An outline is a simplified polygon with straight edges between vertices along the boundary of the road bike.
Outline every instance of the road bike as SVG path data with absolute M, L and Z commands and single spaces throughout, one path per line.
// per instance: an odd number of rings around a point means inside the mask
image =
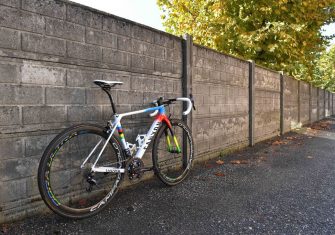
M 184 97 L 165 100 L 161 97 L 153 102 L 154 106 L 146 109 L 119 114 L 116 111 L 111 92 L 111 88 L 122 84 L 122 82 L 114 81 L 95 80 L 94 83 L 102 88 L 108 95 L 113 113 L 112 118 L 105 127 L 95 124 L 80 124 L 67 128 L 55 137 L 46 148 L 40 161 L 38 172 L 38 186 L 42 199 L 51 210 L 64 217 L 76 219 L 83 218 L 96 214 L 108 205 L 117 192 L 125 175 L 131 180 L 139 180 L 145 172 L 153 170 L 160 180 L 167 185 L 172 186 L 182 182 L 188 174 L 192 166 L 194 153 L 193 139 L 189 127 L 181 120 L 170 119 L 167 115 L 165 107 L 180 101 L 186 103 L 183 115 L 188 115 L 193 107 L 195 110 L 193 99 Z M 135 144 L 127 142 L 121 123 L 123 117 L 139 114 L 151 112 L 150 116 L 155 118 L 147 133 L 137 135 Z M 152 167 L 145 167 L 142 158 L 152 140 Z

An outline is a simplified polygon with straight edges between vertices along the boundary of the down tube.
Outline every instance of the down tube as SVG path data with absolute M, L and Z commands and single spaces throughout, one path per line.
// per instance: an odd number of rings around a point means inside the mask
M 155 134 L 159 128 L 161 123 L 162 122 L 156 119 L 151 126 L 148 132 L 145 137 L 145 139 L 142 145 L 137 152 L 135 156 L 135 158 L 140 158 L 140 160 L 143 156 L 151 141 L 155 135 Z

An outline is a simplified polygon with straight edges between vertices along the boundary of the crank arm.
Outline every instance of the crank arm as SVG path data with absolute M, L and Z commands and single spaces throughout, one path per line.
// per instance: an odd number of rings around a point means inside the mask
M 140 168 L 140 172 L 146 172 L 154 170 L 153 169 L 153 167 L 146 167 L 141 169 Z

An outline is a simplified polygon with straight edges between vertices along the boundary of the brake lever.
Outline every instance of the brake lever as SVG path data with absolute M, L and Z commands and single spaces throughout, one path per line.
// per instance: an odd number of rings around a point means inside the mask
M 190 92 L 190 99 L 194 110 L 196 110 L 195 105 L 194 98 L 193 100 L 193 96 Z

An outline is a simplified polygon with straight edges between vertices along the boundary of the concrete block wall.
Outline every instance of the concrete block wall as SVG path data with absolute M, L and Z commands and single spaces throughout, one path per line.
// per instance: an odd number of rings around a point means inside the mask
M 299 81 L 299 87 L 300 85 L 299 92 L 299 97 L 300 109 L 299 122 L 304 125 L 310 123 L 310 86 L 308 83 L 301 81 Z
M 311 122 L 314 122 L 318 120 L 318 88 L 314 87 L 311 87 L 311 110 L 310 108 L 311 116 Z
M 96 79 L 115 80 L 125 83 L 112 91 L 119 113 L 147 107 L 149 103 L 161 96 L 168 98 L 181 96 L 182 58 L 182 39 L 132 22 L 64 1 L 13 0 L 15 1 L 0 1 L 0 179 L 0 223 L 23 217 L 46 209 L 39 196 L 36 177 L 39 160 L 45 148 L 55 135 L 68 126 L 82 122 L 94 122 L 104 125 L 112 113 L 107 95 L 92 82 Z M 127 118 L 123 123 L 127 140 L 133 142 L 137 133 L 145 133 L 150 120 L 145 115 Z M 180 106 L 171 111 L 180 119 Z M 145 162 L 151 162 L 148 155 Z
M 280 78 L 278 72 L 271 71 L 262 67 L 256 66 L 255 71 L 255 143 L 260 141 L 276 135 L 280 133 L 280 115 L 279 117 L 280 109 Z
M 318 99 L 319 97 L 318 101 L 319 99 L 319 119 L 321 119 L 325 117 L 325 91 L 321 89 L 319 89 L 319 94 Z
M 326 117 L 330 115 L 330 93 L 331 92 L 327 91 L 325 93 L 325 115 Z
M 246 146 L 253 137 L 255 142 L 277 135 L 280 131 L 281 116 L 283 116 L 284 130 L 288 131 L 300 122 L 307 123 L 307 112 L 311 117 L 309 121 L 315 121 L 324 117 L 324 91 L 313 87 L 307 95 L 308 85 L 285 76 L 283 90 L 281 90 L 280 73 L 258 66 L 251 72 L 249 62 L 196 45 L 191 42 L 127 20 L 63 0 L 18 0 L 0 1 L 0 224 L 21 218 L 47 210 L 38 193 L 36 176 L 39 160 L 45 148 L 55 135 L 68 126 L 82 122 L 92 122 L 104 125 L 111 115 L 111 109 L 106 95 L 91 82 L 96 79 L 115 80 L 125 83 L 114 89 L 113 94 L 119 113 L 147 107 L 150 102 L 162 95 L 166 98 L 179 97 L 185 94 L 185 83 L 189 84 L 187 92 L 193 92 L 197 110 L 192 113 L 191 121 L 196 150 L 196 159 L 202 159 L 208 156 L 217 156 L 221 151 L 238 146 Z M 145 133 L 151 120 L 145 115 L 127 118 L 123 123 L 127 139 L 132 143 L 138 132 Z M 250 114 L 251 108 L 249 82 L 250 75 L 254 75 L 254 88 L 252 95 L 254 102 L 254 120 Z M 181 105 L 176 105 L 170 109 L 174 117 L 181 118 Z M 327 108 L 326 115 L 330 115 L 330 100 L 328 94 Z M 145 158 L 145 163 L 150 164 L 150 151 Z M 280 109 L 281 93 L 284 97 L 283 102 L 284 109 Z M 190 58 L 185 60 L 189 44 Z M 331 93 L 331 102 L 335 99 Z
M 193 55 L 193 92 L 197 109 L 194 113 L 193 118 L 193 134 L 197 148 L 196 150 L 197 154 L 202 155 L 212 152 L 222 150 L 227 146 L 246 143 L 248 139 L 248 62 L 219 53 L 209 49 L 198 46 L 192 47 Z
M 299 95 L 298 97 L 299 85 L 299 81 L 287 76 L 284 76 L 284 92 L 283 90 L 284 96 L 284 108 L 283 113 L 284 111 L 284 132 L 286 132 L 292 129 L 297 127 L 299 125 L 298 114 L 299 109 L 298 108 L 298 103 Z

